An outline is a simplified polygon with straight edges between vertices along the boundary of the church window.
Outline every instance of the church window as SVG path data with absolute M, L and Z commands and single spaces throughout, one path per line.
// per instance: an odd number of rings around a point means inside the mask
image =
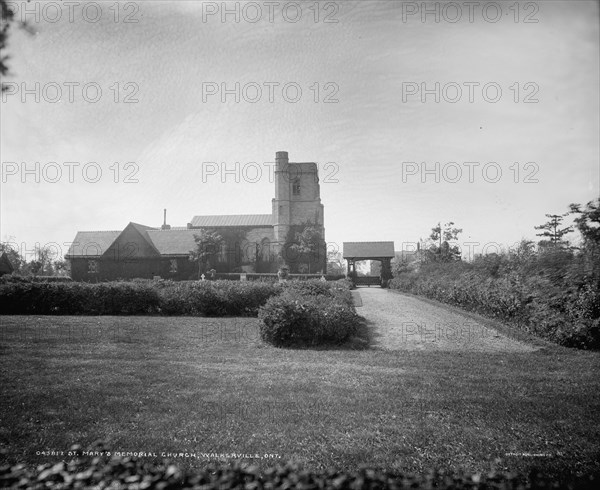
M 218 262 L 225 263 L 227 262 L 227 246 L 225 245 L 223 245 L 220 250 L 217 257 Z
M 99 265 L 98 260 L 88 260 L 88 273 L 98 273 L 99 271 Z
M 177 271 L 177 259 L 170 259 L 170 268 L 169 272 L 172 273 L 176 273 Z
M 295 179 L 293 183 L 292 190 L 294 196 L 299 196 L 300 194 L 300 183 L 299 179 Z

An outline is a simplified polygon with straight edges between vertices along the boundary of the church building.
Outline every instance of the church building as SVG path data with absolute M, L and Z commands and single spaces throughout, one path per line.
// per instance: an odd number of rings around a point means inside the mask
M 202 229 L 217 232 L 226 242 L 211 260 L 212 267 L 219 273 L 230 272 L 276 272 L 280 266 L 287 265 L 294 272 L 325 272 L 326 262 L 324 227 L 324 207 L 321 203 L 317 164 L 313 162 L 289 163 L 287 151 L 276 152 L 276 162 L 274 175 L 275 191 L 270 214 L 248 215 L 195 215 L 185 227 L 172 227 L 166 224 L 166 210 L 164 224 L 158 228 L 130 222 L 123 230 L 111 231 L 79 231 L 65 257 L 70 262 L 72 280 L 93 282 L 135 278 L 154 278 L 158 276 L 165 279 L 181 280 L 198 279 L 199 270 L 198 263 L 190 261 L 190 252 L 198 247 L 194 238 Z M 323 251 L 317 254 L 317 260 L 307 266 L 302 257 L 290 252 L 290 240 L 305 226 L 312 226 L 318 230 L 323 240 Z

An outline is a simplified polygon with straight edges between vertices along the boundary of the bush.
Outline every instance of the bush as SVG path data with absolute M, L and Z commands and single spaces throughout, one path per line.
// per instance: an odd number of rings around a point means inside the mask
M 324 344 L 341 344 L 357 332 L 359 318 L 352 305 L 347 303 L 340 299 L 339 295 L 332 296 L 326 295 L 295 295 L 293 290 L 288 290 L 278 296 L 270 298 L 259 311 L 259 319 L 261 320 L 260 331 L 261 338 L 266 342 L 279 347 L 289 347 L 314 346 Z
M 79 283 L 32 283 L 10 283 L 0 285 L 0 314 L 39 314 L 78 315 L 137 315 L 152 314 L 158 312 L 159 300 L 157 291 L 147 284 L 123 283 L 99 283 L 95 284 Z
M 85 315 L 150 315 L 155 314 L 170 315 L 209 316 L 257 316 L 260 307 L 266 304 L 268 299 L 283 293 L 296 297 L 319 297 L 328 298 L 341 305 L 352 306 L 350 293 L 345 282 L 293 281 L 286 283 L 218 280 L 214 281 L 189 281 L 175 282 L 167 280 L 136 280 L 98 283 L 83 283 L 73 282 L 59 283 L 37 282 L 12 282 L 0 285 L 0 314 Z
M 14 283 L 47 282 L 72 282 L 72 278 L 67 276 L 22 276 L 14 274 L 7 274 L 0 277 L 0 284 L 10 283 Z
M 283 290 L 293 295 L 309 295 L 313 296 L 318 295 L 333 297 L 330 283 L 312 279 L 310 280 L 299 280 L 289 281 L 282 284 Z
M 47 314 L 70 315 L 147 315 L 152 314 L 208 316 L 257 316 L 259 306 L 264 305 L 269 297 L 279 294 L 280 290 L 275 284 L 225 281 L 197 281 L 183 282 L 161 281 L 132 281 L 132 282 L 80 283 L 39 283 L 33 282 L 0 284 L 0 314 Z

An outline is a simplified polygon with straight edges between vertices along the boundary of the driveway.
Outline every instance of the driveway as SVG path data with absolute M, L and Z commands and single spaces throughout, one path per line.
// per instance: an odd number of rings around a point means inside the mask
M 461 313 L 442 306 L 438 306 L 411 296 L 376 287 L 361 287 L 353 292 L 358 313 L 366 319 L 372 332 L 372 347 L 387 350 L 432 350 L 508 352 L 527 352 L 537 350 L 535 346 L 513 339 L 501 334 L 491 326 L 492 321 L 479 320 L 474 315 Z

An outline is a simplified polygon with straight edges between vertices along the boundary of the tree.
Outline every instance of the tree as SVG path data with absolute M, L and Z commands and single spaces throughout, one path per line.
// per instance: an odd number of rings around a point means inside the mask
M 15 248 L 8 242 L 0 242 L 0 256 L 2 253 L 6 253 L 7 257 L 13 268 L 14 273 L 18 274 L 24 262 L 21 256 Z
M 454 227 L 454 222 L 448 222 L 442 226 L 440 222 L 436 227 L 433 227 L 429 238 L 434 242 L 429 248 L 427 256 L 430 260 L 434 261 L 447 262 L 455 260 L 460 260 L 460 250 L 458 246 L 451 246 L 449 242 L 458 239 L 458 235 L 464 230 Z
M 224 239 L 220 234 L 213 230 L 201 229 L 198 234 L 194 234 L 194 238 L 196 245 L 196 249 L 191 251 L 190 252 L 189 260 L 198 263 L 198 278 L 200 279 L 202 273 L 211 269 L 214 262 L 214 257 L 219 254 L 224 244 Z
M 14 13 L 8 6 L 7 2 L 4 0 L 0 0 L 1 27 L 0 28 L 0 52 L 4 52 L 7 42 L 9 29 L 14 17 Z M 0 75 L 4 78 L 8 73 L 7 61 L 9 57 L 8 55 L 0 55 Z M 5 91 L 6 87 L 3 82 L 1 86 L 1 91 Z
M 305 266 L 310 274 L 315 263 L 320 264 L 323 270 L 326 260 L 326 245 L 319 228 L 309 221 L 298 225 L 291 226 L 288 232 L 285 243 L 280 253 L 280 260 L 283 265 L 287 265 L 292 273 L 298 272 Z
M 311 274 L 311 265 L 316 263 L 318 264 L 323 256 L 324 250 L 324 241 L 321 232 L 316 227 L 311 224 L 306 224 L 301 232 L 296 232 L 295 241 L 290 247 L 291 250 L 295 252 L 298 257 L 302 257 L 306 259 L 308 263 L 308 273 Z
M 70 275 L 70 264 L 67 260 L 61 259 L 63 260 L 55 260 L 54 263 L 54 273 L 59 276 L 66 276 Z
M 13 11 L 5 0 L 0 0 L 0 13 L 1 17 L 0 24 L 0 54 L 5 51 L 7 44 L 10 26 L 15 20 Z M 0 75 L 2 78 L 9 74 L 9 69 L 7 62 L 10 57 L 8 55 L 0 56 Z M 20 27 L 30 34 L 34 34 L 34 30 L 24 21 L 17 22 Z M 2 93 L 7 90 L 7 86 L 2 82 L 0 85 Z
M 570 214 L 579 214 L 579 216 L 574 219 L 574 223 L 584 239 L 584 244 L 594 244 L 600 247 L 600 197 L 595 202 L 593 201 L 588 202 L 582 211 L 580 204 L 570 204 Z
M 550 240 L 541 240 L 538 244 L 542 247 L 550 246 L 554 249 L 563 248 L 567 248 L 569 243 L 562 238 L 573 231 L 573 226 L 567 226 L 561 229 L 562 222 L 569 213 L 566 213 L 561 215 L 551 214 L 544 215 L 549 218 L 549 221 L 534 228 L 538 230 L 543 230 L 542 234 L 537 232 L 536 236 L 547 237 Z
M 331 250 L 333 251 L 328 251 L 327 256 L 327 273 L 332 274 L 340 275 L 345 274 L 345 265 L 343 260 L 342 255 L 338 250 Z
M 582 236 L 583 240 L 583 245 L 579 255 L 583 265 L 587 282 L 596 284 L 600 288 L 600 197 L 597 200 L 588 202 L 584 208 L 578 204 L 570 204 L 571 213 L 579 215 L 574 220 L 575 225 Z
M 35 252 L 37 259 L 35 262 L 37 266 L 39 263 L 39 270 L 35 272 L 44 275 L 53 275 L 53 264 L 52 266 L 53 258 L 53 250 L 50 248 L 45 246 L 43 247 L 36 245 Z

